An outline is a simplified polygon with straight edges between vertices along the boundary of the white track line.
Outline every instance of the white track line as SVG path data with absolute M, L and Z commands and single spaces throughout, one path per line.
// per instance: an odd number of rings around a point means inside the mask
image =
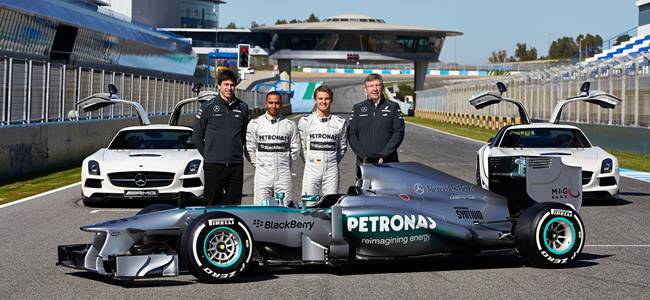
M 406 121 L 406 123 L 420 127 L 434 131 L 445 134 L 453 136 L 470 141 L 483 144 L 486 144 L 487 142 L 482 141 L 466 137 L 458 135 L 443 131 L 439 130 L 433 128 L 418 124 L 408 121 Z
M 93 214 L 101 212 L 129 212 L 138 211 L 141 209 L 96 209 L 89 212 L 91 214 Z
M 626 245 L 625 244 L 621 245 L 584 245 L 587 247 L 650 247 L 650 245 L 636 245 L 630 244 Z
M 1 205 L 0 204 L 0 209 L 14 205 L 25 202 L 44 196 L 64 190 L 75 186 L 80 185 L 81 182 L 77 182 L 69 185 L 52 190 L 35 195 L 25 198 L 8 203 Z

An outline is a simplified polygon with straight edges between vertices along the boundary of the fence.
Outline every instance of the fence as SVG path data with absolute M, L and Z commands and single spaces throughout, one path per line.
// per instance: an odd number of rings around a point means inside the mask
M 0 127 L 25 124 L 138 117 L 137 114 L 130 105 L 119 104 L 103 108 L 95 112 L 75 114 L 69 113 L 78 109 L 76 102 L 92 94 L 107 92 L 107 84 L 114 84 L 118 89 L 118 95 L 125 100 L 139 102 L 150 116 L 170 115 L 177 101 L 192 97 L 192 82 L 94 69 L 30 60 L 23 60 L 5 57 L 0 59 L 0 79 L 2 86 L 0 93 Z M 264 108 L 265 93 L 236 90 L 236 95 L 252 108 L 259 109 Z M 191 113 L 198 110 L 198 102 L 183 107 L 183 113 Z M 283 95 L 283 104 L 289 103 L 289 95 Z M 206 90 L 215 90 L 216 86 L 206 86 Z
M 625 56 L 602 62 L 584 63 L 567 67 L 550 68 L 546 70 L 519 74 L 506 78 L 479 79 L 466 81 L 458 84 L 417 92 L 416 114 L 426 117 L 441 113 L 476 116 L 475 120 L 493 120 L 499 117 L 510 118 L 518 117 L 518 113 L 514 105 L 504 103 L 477 110 L 468 103 L 471 96 L 484 91 L 496 91 L 496 81 L 503 81 L 508 87 L 507 97 L 522 100 L 532 119 L 548 120 L 555 105 L 560 100 L 578 95 L 581 84 L 585 81 L 592 82 L 591 89 L 603 90 L 622 99 L 622 104 L 613 109 L 606 109 L 584 102 L 568 104 L 563 111 L 562 120 L 568 122 L 613 125 L 633 127 L 650 127 L 650 78 L 648 53 L 633 57 Z M 500 128 L 504 123 L 491 126 L 478 122 L 472 125 Z

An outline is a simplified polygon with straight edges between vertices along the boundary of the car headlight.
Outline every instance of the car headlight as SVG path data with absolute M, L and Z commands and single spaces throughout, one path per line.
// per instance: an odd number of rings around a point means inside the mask
M 199 171 L 200 163 L 201 165 L 201 160 L 197 159 L 189 162 L 185 169 L 184 174 L 187 175 L 195 174 Z
M 601 165 L 601 173 L 608 173 L 612 172 L 613 166 L 613 160 L 610 158 L 604 159 Z
M 94 160 L 90 160 L 88 163 L 88 170 L 89 174 L 94 175 L 100 175 L 100 169 L 99 164 L 98 162 Z

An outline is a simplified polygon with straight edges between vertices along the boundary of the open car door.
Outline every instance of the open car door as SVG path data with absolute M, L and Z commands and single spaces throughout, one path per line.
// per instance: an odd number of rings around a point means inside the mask
M 109 89 L 110 93 L 100 93 L 94 94 L 81 100 L 76 103 L 80 109 L 86 112 L 90 112 L 95 111 L 108 106 L 118 104 L 118 103 L 127 104 L 135 108 L 138 115 L 139 119 L 141 125 L 151 125 L 146 112 L 142 106 L 139 103 L 122 99 L 116 96 L 117 90 L 114 85 L 109 85 Z
M 197 97 L 188 98 L 180 101 L 175 105 L 168 123 L 168 125 L 172 126 L 176 126 L 178 123 L 182 109 L 186 105 L 192 103 L 197 102 L 201 104 L 218 96 L 218 92 L 212 91 L 204 91 L 199 93 Z
M 590 83 L 588 82 L 584 82 L 580 90 L 581 91 L 579 96 L 569 98 L 558 102 L 555 107 L 551 115 L 550 123 L 557 124 L 559 123 L 561 117 L 562 111 L 566 104 L 573 102 L 580 101 L 584 101 L 589 103 L 598 105 L 603 108 L 612 109 L 623 101 L 617 97 L 602 91 L 597 90 L 589 91 Z
M 502 96 L 503 93 L 507 91 L 504 83 L 498 82 L 497 85 L 501 94 L 499 94 L 492 92 L 484 92 L 471 97 L 469 101 L 471 105 L 480 110 L 485 107 L 503 102 L 508 102 L 513 104 L 517 106 L 520 117 L 523 124 L 530 124 L 530 119 L 526 110 L 523 104 L 519 101 Z

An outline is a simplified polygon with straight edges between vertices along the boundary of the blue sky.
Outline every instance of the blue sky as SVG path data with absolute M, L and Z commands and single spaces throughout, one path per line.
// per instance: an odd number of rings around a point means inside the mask
M 377 0 L 325 0 L 319 1 L 295 0 L 224 0 L 228 3 L 220 6 L 220 27 L 234 21 L 239 26 L 249 27 L 252 21 L 269 25 L 274 23 L 276 19 L 304 19 L 312 12 L 321 19 L 338 14 L 357 13 L 369 15 L 384 19 L 390 23 L 415 25 L 460 31 L 465 34 L 456 40 L 456 56 L 459 63 L 473 64 L 486 62 L 492 50 L 506 49 L 509 55 L 513 54 L 516 43 L 523 42 L 537 48 L 540 55 L 546 55 L 548 50 L 547 41 L 547 32 L 551 41 L 563 36 L 576 36 L 581 33 L 600 34 L 605 40 L 636 26 L 638 22 L 638 11 L 634 0 L 550 0 L 544 1 L 522 0 L 447 0 L 403 0 L 399 1 Z M 454 62 L 454 41 L 451 37 L 446 42 L 441 55 L 441 61 Z

